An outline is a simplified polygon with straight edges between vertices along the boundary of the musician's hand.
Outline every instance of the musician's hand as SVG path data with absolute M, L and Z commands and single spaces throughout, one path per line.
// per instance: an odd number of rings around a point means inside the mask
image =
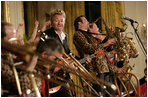
M 77 70 L 75 69 L 78 69 L 74 64 L 72 60 L 70 59 L 65 59 L 68 64 L 66 64 L 69 68 Z
M 74 65 L 73 61 L 72 63 L 69 63 L 69 67 L 75 70 L 79 69 Z
M 35 27 L 36 29 L 39 25 L 39 21 L 36 20 L 35 23 Z
M 46 22 L 45 22 L 42 28 L 41 29 L 42 33 L 43 32 L 45 31 L 47 26 L 51 25 L 51 21 L 50 20 Z
M 121 32 L 121 37 L 125 38 L 123 37 L 125 37 L 125 32 Z
M 45 24 L 45 26 L 49 26 L 51 23 L 50 19 L 49 21 L 45 22 L 44 26 Z
M 84 54 L 85 59 L 86 57 L 86 62 L 87 64 L 91 62 L 92 59 L 88 56 L 90 55 Z
M 104 48 L 105 47 L 115 44 L 113 43 L 116 43 L 117 39 L 115 38 L 110 38 L 112 39 L 108 39 L 108 41 L 104 44 Z
M 117 68 L 117 72 L 120 73 L 124 73 L 126 71 L 122 69 L 124 68 Z
M 54 69 L 54 73 L 60 70 L 62 68 L 56 67 Z
M 50 25 L 51 25 L 51 21 L 49 20 L 45 22 L 43 26 L 46 27 Z
M 111 26 L 108 28 L 113 32 L 114 32 L 114 28 L 115 27 Z
M 91 62 L 91 58 L 90 57 L 86 57 L 86 61 L 88 62 L 85 63 L 90 63 Z

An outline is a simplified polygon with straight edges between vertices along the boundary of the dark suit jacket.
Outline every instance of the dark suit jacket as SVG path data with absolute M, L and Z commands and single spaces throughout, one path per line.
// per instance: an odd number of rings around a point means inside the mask
M 144 77 L 140 79 L 140 85 L 141 85 L 147 82 L 146 79 L 145 75 Z
M 67 40 L 67 34 L 64 40 L 63 39 L 63 44 L 58 35 L 58 33 L 57 35 L 54 29 L 55 28 L 49 28 L 51 29 L 47 29 L 47 30 L 43 32 L 47 34 L 49 38 L 51 38 L 55 39 L 59 41 L 63 47 L 65 51 L 65 53 L 69 54 L 70 52 L 70 51 Z M 70 77 L 68 73 L 66 73 L 66 77 L 63 78 L 68 79 L 70 78 Z M 54 83 L 50 82 L 50 86 L 53 87 L 54 85 Z M 40 44 L 44 43 L 41 39 L 40 41 L 39 45 Z M 60 72 L 58 70 L 59 74 L 62 70 L 60 70 Z M 41 36 L 42 36 L 42 35 L 41 34 Z M 58 73 L 57 72 L 57 74 L 58 74 Z M 62 74 L 61 73 L 61 75 L 62 75 Z M 57 84 L 56 83 L 56 85 L 57 85 Z M 56 92 L 56 94 L 57 94 L 57 93 Z M 65 96 L 66 96 L 66 95 L 65 94 Z
M 55 28 L 49 28 L 51 29 L 46 29 L 48 30 L 44 31 L 50 38 L 53 38 L 57 40 L 61 43 L 64 48 L 65 51 L 68 55 L 70 52 L 70 51 L 67 40 L 67 34 L 66 37 L 63 41 L 63 44 L 61 41 L 58 35 L 58 33 L 57 35 L 54 29 Z

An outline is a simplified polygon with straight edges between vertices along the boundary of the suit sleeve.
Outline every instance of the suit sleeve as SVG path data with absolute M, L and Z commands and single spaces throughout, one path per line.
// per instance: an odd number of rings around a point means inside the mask
M 95 48 L 94 45 L 89 43 L 85 36 L 80 32 L 75 32 L 74 38 L 74 42 L 85 52 L 83 53 L 91 54 L 89 53 L 94 53 L 95 52 Z

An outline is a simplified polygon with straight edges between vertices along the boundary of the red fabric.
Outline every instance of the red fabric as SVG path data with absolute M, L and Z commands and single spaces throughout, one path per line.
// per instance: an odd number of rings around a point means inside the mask
M 105 56 L 107 59 L 107 60 L 113 64 L 114 64 L 115 60 L 115 55 L 114 53 L 114 57 L 112 62 L 109 57 L 105 54 Z
M 42 77 L 41 84 L 41 93 L 44 98 L 45 96 L 45 81 Z M 49 88 L 49 80 L 47 81 L 48 83 L 48 90 Z M 50 93 L 48 93 L 48 97 L 50 97 Z M 41 71 L 41 75 L 44 75 L 42 73 Z
M 143 83 L 145 84 L 140 85 L 140 97 L 147 97 L 147 83 Z M 137 87 L 136 90 L 137 92 Z M 136 93 L 135 94 L 136 96 Z
M 114 56 L 113 61 L 111 61 L 109 57 L 105 54 L 104 54 L 108 61 L 112 63 L 113 65 L 115 62 L 115 53 Z M 91 37 L 90 37 L 94 43 L 97 43 L 97 40 Z
M 97 44 L 97 40 L 91 37 L 89 38 L 91 38 L 93 42 Z
M 45 80 L 43 78 L 41 81 L 42 84 L 40 85 L 42 86 L 41 89 L 42 96 L 45 97 Z
M 49 90 L 50 86 L 49 85 L 49 80 L 47 80 L 48 86 L 48 90 Z M 48 97 L 50 97 L 50 93 L 48 93 Z M 48 92 L 49 92 L 49 91 L 48 91 Z
M 147 83 L 145 83 L 141 85 L 140 88 L 140 93 L 141 97 L 147 97 Z

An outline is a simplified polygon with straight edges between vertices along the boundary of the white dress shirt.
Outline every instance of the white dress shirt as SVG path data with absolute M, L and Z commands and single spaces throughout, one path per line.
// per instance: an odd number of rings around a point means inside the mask
M 63 39 L 64 40 L 66 36 L 64 32 L 61 32 L 59 36 L 59 33 L 57 33 L 55 30 L 56 34 L 58 34 L 58 35 L 62 43 L 63 43 Z

